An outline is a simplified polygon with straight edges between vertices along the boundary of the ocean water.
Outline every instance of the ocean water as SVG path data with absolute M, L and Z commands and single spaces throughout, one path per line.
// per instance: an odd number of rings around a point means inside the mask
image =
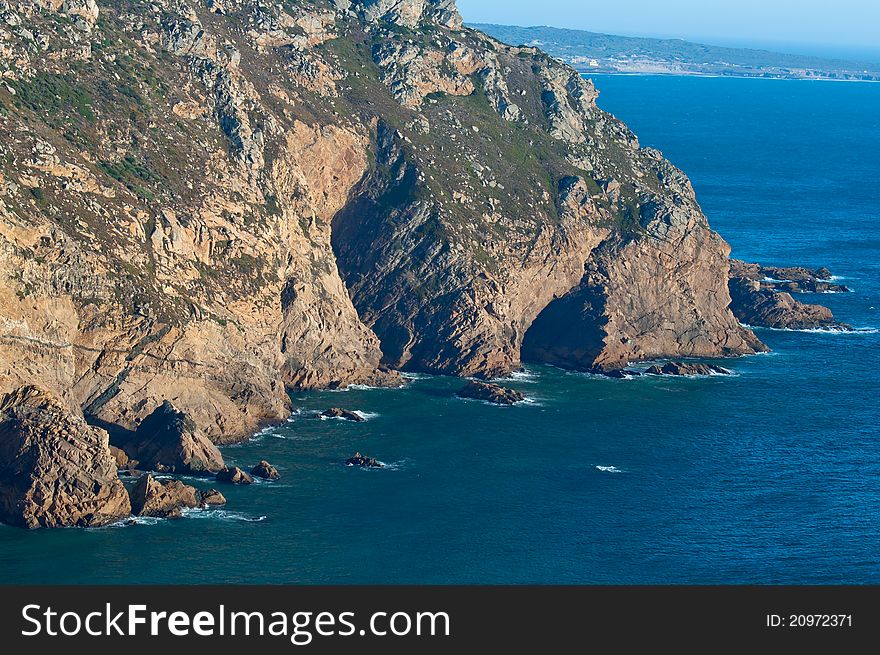
M 601 105 L 628 122 L 646 144 L 660 148 L 691 176 L 704 209 L 738 256 L 771 264 L 828 265 L 855 290 L 853 294 L 815 296 L 861 330 L 853 335 L 759 331 L 774 353 L 724 363 L 737 373 L 732 378 L 608 380 L 537 365 L 508 382 L 530 398 L 527 404 L 506 409 L 453 398 L 461 381 L 421 376 L 403 389 L 310 393 L 293 397 L 299 411 L 291 421 L 223 452 L 230 462 L 250 466 L 264 457 L 280 468 L 282 481 L 222 489 L 229 499 L 228 509 L 192 514 L 186 519 L 89 530 L 29 531 L 0 527 L 0 575 L 13 583 L 880 583 L 880 437 L 877 402 L 880 373 L 880 275 L 880 85 L 657 77 L 605 77 L 597 80 Z M 333 406 L 366 412 L 370 420 L 360 424 L 315 419 L 314 412 Z M 348 469 L 341 463 L 358 449 L 389 464 L 384 470 Z

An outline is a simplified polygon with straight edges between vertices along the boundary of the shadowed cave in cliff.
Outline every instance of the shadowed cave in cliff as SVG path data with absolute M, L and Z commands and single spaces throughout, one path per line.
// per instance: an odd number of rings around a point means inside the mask
M 568 369 L 592 370 L 596 359 L 603 350 L 607 320 L 605 316 L 605 298 L 600 289 L 584 284 L 550 303 L 539 315 L 524 335 L 521 356 L 523 362 L 544 363 Z

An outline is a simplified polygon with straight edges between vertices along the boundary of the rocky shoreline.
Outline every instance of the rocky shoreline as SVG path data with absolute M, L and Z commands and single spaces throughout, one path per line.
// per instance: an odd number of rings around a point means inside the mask
M 833 282 L 831 271 L 825 268 L 814 270 L 797 267 L 782 268 L 778 267 L 769 267 L 732 260 L 729 278 L 729 287 L 731 298 L 731 310 L 742 323 L 754 327 L 764 327 L 778 329 L 851 331 L 853 326 L 837 321 L 829 309 L 820 305 L 803 303 L 793 298 L 792 293 L 846 293 L 850 291 L 847 287 Z
M 486 382 L 518 370 L 523 360 L 630 378 L 629 363 L 674 359 L 650 375 L 721 374 L 719 370 L 677 361 L 742 356 L 768 350 L 747 325 L 794 329 L 850 329 L 823 307 L 800 303 L 790 294 L 844 292 L 827 271 L 730 262 L 730 247 L 711 229 L 686 175 L 597 105 L 594 84 L 534 47 L 509 47 L 464 26 L 453 0 L 370 0 L 267 3 L 160 0 L 99 5 L 91 0 L 5 0 L 0 31 L 0 146 L 0 395 L 0 521 L 26 527 L 101 526 L 140 512 L 169 517 L 226 499 L 151 475 L 192 475 L 243 486 L 280 477 L 268 461 L 246 469 L 227 465 L 218 446 L 238 442 L 291 415 L 291 391 L 402 385 L 401 371 L 473 378 L 457 396 L 502 405 L 523 403 L 523 393 Z M 319 416 L 361 423 L 362 415 L 334 407 Z M 375 469 L 380 462 L 358 453 L 350 465 Z
M 254 466 L 250 474 L 237 467 L 227 467 L 216 447 L 199 434 L 190 418 L 166 402 L 143 422 L 133 441 L 125 445 L 141 456 L 140 460 L 130 459 L 120 447 L 110 445 L 110 437 L 105 430 L 89 425 L 83 417 L 72 414 L 50 391 L 34 386 L 27 386 L 0 397 L 0 522 L 28 528 L 53 527 L 98 527 L 135 517 L 180 518 L 184 510 L 224 506 L 227 500 L 217 488 L 201 491 L 176 479 L 156 478 L 155 474 L 184 474 L 200 476 L 226 484 L 251 485 L 255 476 L 270 482 L 281 478 L 278 470 L 264 459 Z M 135 482 L 127 488 L 121 481 L 127 477 Z

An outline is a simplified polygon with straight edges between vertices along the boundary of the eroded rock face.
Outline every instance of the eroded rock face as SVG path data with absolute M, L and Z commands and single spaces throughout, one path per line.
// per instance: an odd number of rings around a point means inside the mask
M 140 423 L 132 441 L 124 444 L 125 451 L 143 469 L 173 473 L 206 474 L 215 473 L 225 468 L 224 460 L 219 450 L 199 429 L 192 418 L 175 408 L 171 402 L 165 401 L 162 405 Z
M 151 474 L 145 474 L 139 478 L 130 492 L 132 513 L 138 516 L 165 518 L 176 518 L 180 516 L 182 509 L 199 507 L 202 500 L 199 493 L 196 489 L 177 480 L 156 480 Z
M 547 362 L 566 368 L 601 371 L 619 370 L 634 361 L 675 356 L 702 357 L 730 356 L 767 350 L 753 334 L 740 325 L 729 310 L 730 297 L 725 278 L 718 273 L 727 270 L 728 245 L 715 233 L 711 231 L 695 203 L 692 189 L 683 176 L 663 162 L 658 162 L 666 181 L 668 197 L 657 195 L 641 206 L 640 224 L 645 236 L 626 240 L 610 239 L 592 253 L 583 279 L 578 287 L 550 305 L 532 326 L 525 339 L 523 354 L 525 359 Z
M 478 381 L 470 381 L 464 388 L 457 392 L 457 397 L 478 400 L 500 405 L 512 405 L 525 400 L 525 396 L 521 393 L 515 390 L 505 388 L 498 385 L 486 383 Z
M 453 0 L 290 0 L 279 4 L 236 0 L 138 2 L 98 6 L 91 0 L 6 0 L 0 42 L 0 286 L 0 392 L 38 382 L 90 416 L 132 430 L 168 398 L 216 443 L 238 440 L 290 413 L 288 390 L 400 382 L 386 367 L 486 378 L 507 374 L 527 358 L 606 371 L 638 358 L 743 355 L 764 347 L 729 311 L 727 246 L 708 226 L 686 177 L 596 105 L 594 85 L 534 48 L 509 47 L 463 27 Z M 563 335 L 548 319 L 556 314 L 566 325 Z
M 88 425 L 82 417 L 75 415 L 48 391 L 34 386 L 27 386 L 5 395 L 0 400 L 0 522 L 29 528 L 78 526 L 89 527 L 104 525 L 128 516 L 131 510 L 128 495 L 117 476 L 117 466 L 109 447 L 109 438 L 105 431 Z
M 347 0 L 344 4 L 349 4 L 361 12 L 362 16 L 369 22 L 389 21 L 402 26 L 413 28 L 426 23 L 433 23 L 454 29 L 460 29 L 462 25 L 462 19 L 459 13 L 454 0 L 351 0 L 350 4 Z

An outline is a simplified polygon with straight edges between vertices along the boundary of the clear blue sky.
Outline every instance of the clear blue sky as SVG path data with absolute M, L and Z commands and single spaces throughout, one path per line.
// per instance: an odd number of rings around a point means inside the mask
M 880 0 L 541 0 L 458 0 L 459 7 L 467 22 L 489 22 L 517 25 L 546 25 L 625 35 L 683 38 L 723 45 L 763 46 L 824 55 L 844 55 L 880 53 Z

